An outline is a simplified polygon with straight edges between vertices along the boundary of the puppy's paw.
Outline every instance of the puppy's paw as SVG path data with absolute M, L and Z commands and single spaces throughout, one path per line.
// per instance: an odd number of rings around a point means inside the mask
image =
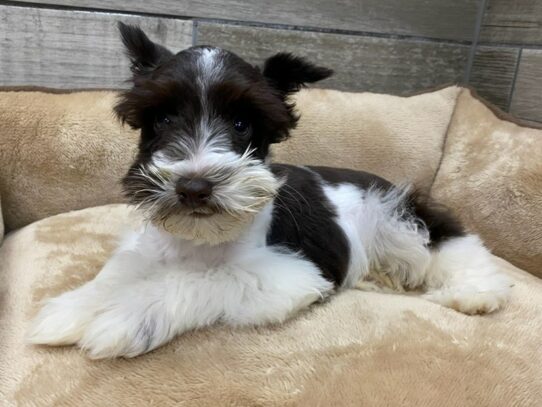
M 145 353 L 154 349 L 170 339 L 170 329 L 160 315 L 153 315 L 152 310 L 128 307 L 126 303 L 107 306 L 87 327 L 83 336 L 78 343 L 81 348 L 88 352 L 88 356 L 93 359 L 99 359 L 121 357 L 131 358 Z
M 463 313 L 471 315 L 491 313 L 503 307 L 509 299 L 512 283 L 506 276 L 495 274 L 493 278 L 476 284 L 472 284 L 458 285 L 427 292 L 424 296 L 427 300 L 437 303 Z
M 85 328 L 92 318 L 94 310 L 91 304 L 88 304 L 86 296 L 80 289 L 62 294 L 58 297 L 48 300 L 38 314 L 31 323 L 26 334 L 26 339 L 28 343 L 56 346 L 74 344 L 78 342 L 83 335 Z

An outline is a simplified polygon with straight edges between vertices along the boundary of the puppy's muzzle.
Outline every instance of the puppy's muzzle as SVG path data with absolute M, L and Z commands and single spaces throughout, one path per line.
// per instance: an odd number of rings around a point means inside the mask
M 193 209 L 199 208 L 207 205 L 211 197 L 213 190 L 213 184 L 208 180 L 201 178 L 186 178 L 182 177 L 177 181 L 175 189 L 180 203 Z

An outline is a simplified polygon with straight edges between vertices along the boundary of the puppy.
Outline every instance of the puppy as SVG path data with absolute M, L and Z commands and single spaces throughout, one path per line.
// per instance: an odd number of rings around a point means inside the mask
M 149 40 L 139 28 L 120 24 L 120 32 L 133 68 L 132 88 L 122 93 L 114 110 L 122 121 L 141 132 L 138 156 L 122 182 L 127 197 L 149 220 L 142 230 L 127 237 L 93 281 L 48 301 L 31 325 L 28 336 L 30 343 L 54 345 L 78 344 L 92 358 L 133 357 L 157 348 L 181 333 L 219 322 L 235 326 L 278 323 L 331 294 L 360 284 L 378 289 L 413 290 L 426 299 L 468 314 L 491 312 L 505 304 L 510 282 L 492 265 L 490 254 L 476 235 L 466 235 L 457 221 L 447 212 L 404 188 L 398 188 L 376 175 L 344 169 L 268 164 L 269 145 L 286 139 L 298 120 L 289 96 L 305 84 L 319 81 L 331 75 L 331 71 L 284 52 L 268 58 L 261 71 L 227 50 L 201 45 L 175 54 Z

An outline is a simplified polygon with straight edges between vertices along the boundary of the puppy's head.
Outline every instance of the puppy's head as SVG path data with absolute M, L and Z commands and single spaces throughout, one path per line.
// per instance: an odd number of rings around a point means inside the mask
M 306 83 L 318 81 L 331 75 L 331 71 L 285 53 L 277 54 L 266 61 L 262 70 L 251 65 L 229 51 L 209 46 L 192 47 L 176 54 L 153 42 L 138 28 L 119 23 L 120 32 L 132 65 L 132 88 L 122 93 L 115 108 L 120 119 L 141 132 L 138 157 L 123 180 L 125 192 L 131 202 L 139 206 L 153 223 L 176 235 L 201 243 L 216 244 L 235 239 L 252 220 L 255 214 L 273 198 L 280 184 L 265 164 L 270 144 L 285 140 L 298 120 L 287 97 Z

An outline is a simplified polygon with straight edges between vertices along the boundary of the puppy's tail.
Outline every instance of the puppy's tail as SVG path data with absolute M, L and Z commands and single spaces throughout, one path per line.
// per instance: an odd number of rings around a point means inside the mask
M 476 314 L 492 312 L 502 307 L 507 301 L 512 284 L 508 276 L 499 271 L 497 266 L 493 262 L 491 255 L 477 235 L 467 235 L 460 237 L 455 237 L 442 242 L 436 247 L 431 249 L 431 259 L 425 275 L 424 284 L 426 291 L 423 295 L 426 299 L 467 314 Z

